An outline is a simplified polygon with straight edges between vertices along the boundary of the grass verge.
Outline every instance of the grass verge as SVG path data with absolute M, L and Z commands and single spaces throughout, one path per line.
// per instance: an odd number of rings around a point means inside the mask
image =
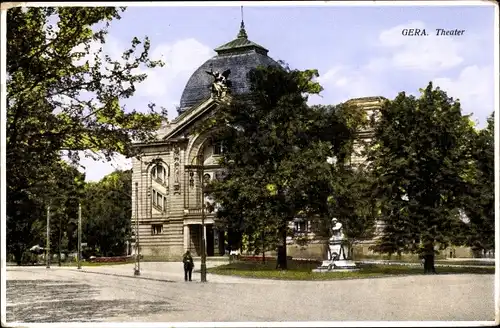
M 82 262 L 81 265 L 83 267 L 94 267 L 103 266 L 118 265 L 134 263 L 133 261 L 124 261 L 122 262 Z M 70 263 L 62 263 L 62 266 L 78 267 L 77 263 L 73 262 L 68 262 Z M 54 265 L 52 266 L 57 266 L 57 263 Z
M 289 261 L 288 265 L 289 269 L 285 271 L 275 269 L 275 262 L 261 263 L 238 262 L 207 269 L 207 272 L 215 274 L 236 276 L 250 278 L 270 279 L 293 280 L 331 280 L 357 278 L 368 278 L 389 276 L 410 275 L 423 275 L 423 266 L 387 265 L 359 264 L 360 271 L 348 272 L 337 272 L 315 273 L 310 271 L 318 266 L 313 263 L 298 263 L 294 261 Z M 437 274 L 494 274 L 494 267 L 483 267 L 479 268 L 463 267 L 436 267 Z
M 452 265 L 473 266 L 494 266 L 495 261 L 489 261 L 469 260 L 435 260 L 435 264 L 446 265 Z M 422 262 L 419 260 L 399 260 L 394 259 L 390 260 L 381 260 L 390 263 L 399 263 L 419 264 Z M 366 258 L 368 259 L 362 259 L 365 261 L 374 261 L 377 259 L 370 259 Z

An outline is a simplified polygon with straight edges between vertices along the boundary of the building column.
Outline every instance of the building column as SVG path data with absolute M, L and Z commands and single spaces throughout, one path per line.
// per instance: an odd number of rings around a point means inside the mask
M 189 225 L 185 224 L 184 223 L 183 230 L 183 243 L 184 249 L 183 251 L 185 252 L 190 249 L 189 248 L 190 236 Z

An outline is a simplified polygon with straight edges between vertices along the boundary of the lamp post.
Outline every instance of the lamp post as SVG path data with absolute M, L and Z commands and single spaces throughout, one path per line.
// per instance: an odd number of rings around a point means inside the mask
M 135 184 L 135 235 L 136 253 L 134 269 L 134 276 L 140 276 L 140 248 L 139 225 L 139 182 L 136 181 Z M 143 164 L 146 164 L 146 168 L 154 161 L 148 162 L 149 161 L 144 162 L 141 154 L 136 157 L 140 162 L 140 170 L 141 176 L 140 180 L 141 182 L 141 186 L 144 186 L 142 177 L 143 173 Z M 128 194 L 121 192 L 119 193 L 129 196 Z
M 78 247 L 77 245 L 78 251 L 77 257 L 78 265 L 78 269 L 81 269 L 81 265 L 82 249 L 82 243 L 81 239 L 82 231 L 82 222 L 81 208 L 81 204 L 79 204 L 78 209 Z
M 138 195 L 139 195 L 138 188 L 138 182 L 135 182 L 135 205 L 136 235 L 136 258 L 134 270 L 134 275 L 139 277 L 140 273 L 140 253 L 139 234 L 139 209 L 138 204 L 139 200 Z
M 206 273 L 206 242 L 205 231 L 206 233 L 205 226 L 205 199 L 204 201 L 205 193 L 204 168 L 203 161 L 203 154 L 197 155 L 198 163 L 197 167 L 201 185 L 201 223 L 202 227 L 201 250 L 202 254 L 201 255 L 201 282 L 207 282 Z
M 207 282 L 206 273 L 206 239 L 205 234 L 206 230 L 205 223 L 205 188 L 204 169 L 203 160 L 204 162 L 203 154 L 198 154 L 193 160 L 199 162 L 196 164 L 186 165 L 185 168 L 188 172 L 193 172 L 190 170 L 196 170 L 198 175 L 201 186 L 201 225 L 202 229 L 201 244 L 201 265 L 200 269 L 201 275 L 201 282 Z
M 46 235 L 47 233 L 46 240 L 46 267 L 47 269 L 50 268 L 50 206 L 48 206 L 47 209 L 47 220 Z

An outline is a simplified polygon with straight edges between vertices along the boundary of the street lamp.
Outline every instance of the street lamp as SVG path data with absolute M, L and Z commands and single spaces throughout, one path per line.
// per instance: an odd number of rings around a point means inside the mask
M 77 258 L 78 264 L 77 268 L 80 269 L 81 269 L 82 246 L 82 237 L 81 239 L 82 233 L 82 219 L 81 204 L 79 204 L 78 207 L 78 233 Z
M 46 235 L 46 268 L 49 269 L 50 267 L 50 206 L 48 206 L 47 209 L 47 225 L 46 230 L 47 228 Z
M 201 188 L 201 222 L 202 228 L 201 253 L 202 251 L 201 258 L 201 282 L 207 282 L 206 273 L 206 243 L 205 228 L 206 230 L 205 223 L 205 188 L 204 169 L 203 160 L 204 162 L 203 153 L 197 156 L 198 163 L 197 167 L 200 180 Z
M 135 208 L 136 216 L 135 214 L 136 226 L 136 259 L 134 269 L 134 276 L 139 276 L 140 274 L 140 259 L 139 228 L 139 209 L 138 204 L 139 200 L 138 195 L 138 182 L 135 182 Z
M 186 165 L 186 169 L 191 169 L 196 170 L 199 178 L 201 190 L 201 224 L 202 228 L 201 245 L 201 269 L 200 267 L 201 275 L 201 282 L 207 282 L 206 273 L 206 252 L 205 221 L 205 190 L 204 167 L 203 163 L 204 159 L 203 154 L 198 154 L 193 160 L 197 160 L 197 164 Z

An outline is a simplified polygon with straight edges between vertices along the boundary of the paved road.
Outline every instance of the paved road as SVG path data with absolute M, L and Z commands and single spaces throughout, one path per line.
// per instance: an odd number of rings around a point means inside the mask
M 307 281 L 265 281 L 250 279 L 209 276 L 209 283 L 203 284 L 197 281 L 184 282 L 178 269 L 180 264 L 161 264 L 145 263 L 142 279 L 135 278 L 130 274 L 132 267 L 125 265 L 110 267 L 84 268 L 84 272 L 69 268 L 19 267 L 7 267 L 7 322 L 126 322 L 261 321 L 344 321 L 377 320 L 420 321 L 424 320 L 439 321 L 443 320 L 494 321 L 494 275 L 439 275 L 317 282 Z

